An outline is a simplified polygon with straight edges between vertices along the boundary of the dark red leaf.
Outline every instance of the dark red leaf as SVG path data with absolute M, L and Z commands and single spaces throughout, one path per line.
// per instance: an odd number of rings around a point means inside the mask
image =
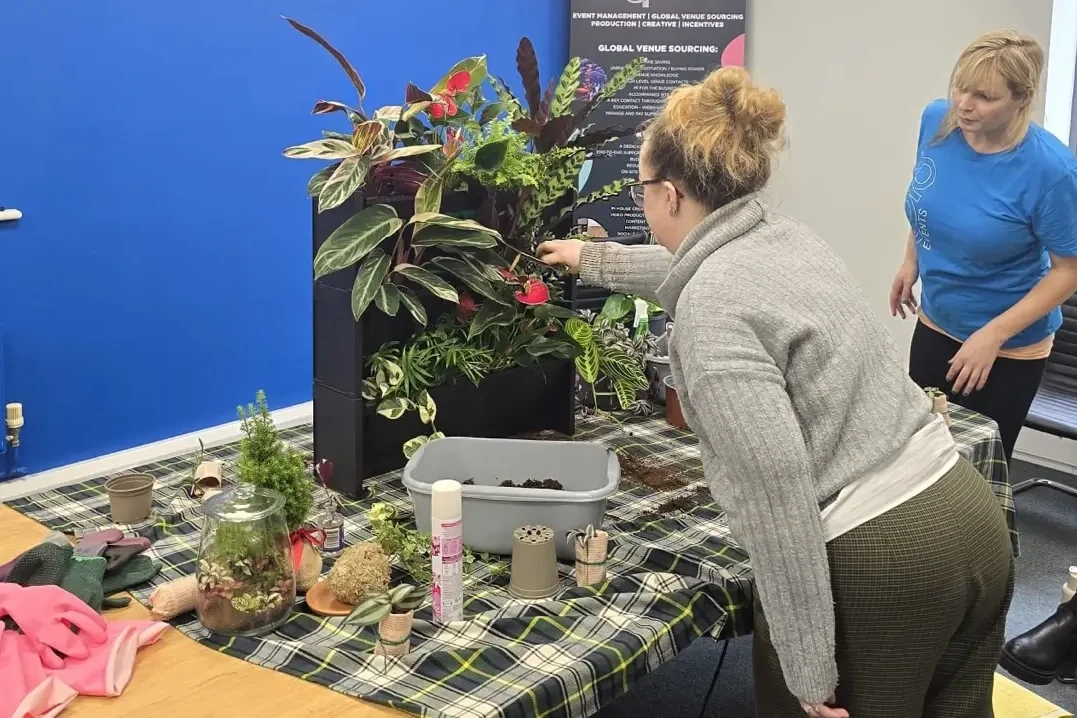
M 315 472 L 321 482 L 325 484 L 332 480 L 334 474 L 333 465 L 331 462 L 323 458 L 316 463 Z
M 365 99 L 366 87 L 360 76 L 343 54 L 334 47 L 315 31 L 299 22 L 286 17 L 285 20 L 294 28 L 319 44 L 333 56 L 345 71 L 358 93 L 360 99 Z
M 534 120 L 529 118 L 521 118 L 514 121 L 511 126 L 514 130 L 533 136 L 538 136 L 542 129 L 542 125 Z
M 547 87 L 537 113 L 533 113 L 534 119 L 541 124 L 546 123 L 549 118 L 549 114 L 557 83 L 558 82 L 552 78 Z
M 527 37 L 523 37 L 519 42 L 517 54 L 517 68 L 521 77 L 530 114 L 533 118 L 539 109 L 540 97 L 542 91 L 537 57 L 533 45 Z
M 409 82 L 406 87 L 405 98 L 406 104 L 416 104 L 422 102 L 431 102 L 433 98 L 430 93 L 423 90 Z
M 573 116 L 561 116 L 549 120 L 542 128 L 538 141 L 536 145 L 539 152 L 546 152 L 556 147 L 563 146 L 571 133 L 573 122 Z

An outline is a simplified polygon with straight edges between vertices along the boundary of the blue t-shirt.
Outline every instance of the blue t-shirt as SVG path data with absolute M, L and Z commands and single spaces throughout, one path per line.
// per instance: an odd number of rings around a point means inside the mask
M 922 115 L 918 145 L 918 159 L 906 198 L 906 213 L 915 237 L 921 284 L 921 305 L 925 316 L 947 333 L 962 341 L 1017 303 L 1044 277 L 1050 267 L 1049 253 L 1062 257 L 1077 257 L 1077 159 L 1061 141 L 1033 122 L 1024 140 L 1011 151 L 984 155 L 971 148 L 958 129 L 937 144 L 934 139 L 948 107 L 945 99 L 929 104 Z M 1061 325 L 1061 311 L 1057 308 L 1007 341 L 1003 348 L 1027 347 L 1052 335 Z

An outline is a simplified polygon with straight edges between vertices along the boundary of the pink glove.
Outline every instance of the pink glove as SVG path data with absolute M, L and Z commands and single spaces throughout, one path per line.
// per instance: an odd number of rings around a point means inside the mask
M 81 600 L 57 586 L 39 586 L 27 587 L 5 583 L 0 585 L 0 618 L 10 616 L 37 651 L 45 668 L 54 669 L 63 667 L 65 661 L 59 654 L 72 658 L 84 658 L 89 655 L 91 646 L 103 644 L 106 639 L 106 621 Z M 70 628 L 77 627 L 80 632 L 76 635 Z
M 83 696 L 119 696 L 129 683 L 133 673 L 136 655 L 139 648 L 156 642 L 167 627 L 167 623 L 152 621 L 114 621 L 107 624 L 108 641 L 104 646 L 92 648 L 89 656 L 81 659 L 68 659 L 62 669 L 51 671 L 51 675 Z
M 37 652 L 24 636 L 12 631 L 4 631 L 4 626 L 0 622 L 0 675 L 4 676 L 0 684 L 0 716 L 10 716 L 14 718 L 48 717 L 57 716 L 78 694 L 68 686 L 54 678 L 46 675 Z

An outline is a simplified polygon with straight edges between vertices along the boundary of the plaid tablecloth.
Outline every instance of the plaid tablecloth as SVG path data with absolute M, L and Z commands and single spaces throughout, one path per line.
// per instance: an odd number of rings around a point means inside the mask
M 552 601 L 520 602 L 506 594 L 508 560 L 477 561 L 466 580 L 466 621 L 446 626 L 432 623 L 428 607 L 416 613 L 411 656 L 388 660 L 373 656 L 374 631 L 341 626 L 341 619 L 310 615 L 300 599 L 290 620 L 274 632 L 258 638 L 228 638 L 207 632 L 191 614 L 172 623 L 193 639 L 222 652 L 329 687 L 340 692 L 425 716 L 589 716 L 629 690 L 643 677 L 702 636 L 731 637 L 751 631 L 752 574 L 747 556 L 730 537 L 726 517 L 705 492 L 696 439 L 659 419 L 627 418 L 622 429 L 599 418 L 580 419 L 576 439 L 604 442 L 629 455 L 648 458 L 673 478 L 670 491 L 625 483 L 609 502 L 606 526 L 610 533 L 609 582 L 597 588 L 576 589 L 571 566 L 561 566 L 562 590 Z M 190 455 L 139 468 L 158 477 L 154 513 L 148 522 L 126 527 L 152 539 L 151 553 L 164 566 L 154 585 L 195 572 L 201 510 L 180 488 L 189 480 L 198 456 Z M 11 507 L 52 528 L 76 534 L 108 525 L 108 501 L 102 478 L 11 502 Z M 1013 507 L 1001 445 L 992 423 L 956 407 L 953 432 L 964 452 L 990 480 L 1012 523 Z M 342 500 L 349 544 L 371 537 L 364 515 L 374 501 L 387 501 L 408 512 L 411 504 L 395 473 L 372 480 L 373 500 Z M 310 425 L 282 432 L 284 440 L 309 452 L 312 440 Z M 229 469 L 234 465 L 238 444 L 209 451 Z M 152 586 L 133 593 L 146 605 Z

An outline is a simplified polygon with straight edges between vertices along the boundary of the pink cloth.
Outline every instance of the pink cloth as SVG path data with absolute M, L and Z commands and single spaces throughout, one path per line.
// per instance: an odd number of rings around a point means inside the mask
M 57 587 L 22 587 L 13 585 L 15 590 L 0 585 L 0 616 L 10 616 L 23 632 L 5 631 L 0 623 L 0 686 L 0 716 L 11 715 L 15 718 L 55 716 L 78 694 L 94 696 L 119 696 L 131 681 L 138 648 L 156 642 L 167 627 L 166 623 L 155 621 L 106 621 L 73 596 Z M 73 633 L 70 626 L 78 626 L 79 634 Z

